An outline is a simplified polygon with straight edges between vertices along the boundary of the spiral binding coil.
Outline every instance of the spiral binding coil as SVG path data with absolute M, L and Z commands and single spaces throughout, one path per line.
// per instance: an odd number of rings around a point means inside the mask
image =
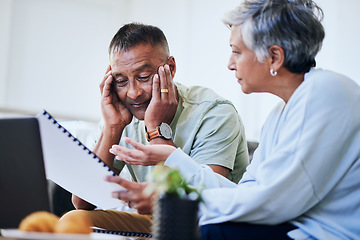
M 101 233 L 117 235 L 126 236 L 139 237 L 152 238 L 152 234 L 148 233 L 135 232 L 121 231 L 110 230 L 102 229 L 94 229 L 93 231 L 97 233 Z
M 67 133 L 69 138 L 72 138 L 75 143 L 77 142 L 78 146 L 83 148 L 84 151 L 88 151 L 88 154 L 93 156 L 94 159 L 97 159 L 98 163 L 103 163 L 103 167 L 107 167 L 109 172 L 112 172 L 112 175 L 115 176 L 117 175 L 111 168 L 94 153 L 88 148 L 78 139 L 74 136 L 67 130 L 58 122 L 52 117 L 52 115 L 45 110 L 43 110 L 43 115 L 47 116 L 48 119 L 53 121 L 53 124 L 56 124 L 59 130 L 60 130 L 64 133 Z

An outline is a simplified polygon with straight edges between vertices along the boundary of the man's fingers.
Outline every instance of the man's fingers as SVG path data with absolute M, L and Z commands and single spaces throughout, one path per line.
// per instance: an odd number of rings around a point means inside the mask
M 112 71 L 111 70 L 110 65 L 109 65 L 104 76 L 102 82 L 101 80 L 100 87 L 102 91 L 102 87 L 105 83 L 105 82 L 110 75 L 112 75 Z
M 167 85 L 170 91 L 171 90 L 172 90 L 171 86 L 172 84 L 172 80 L 171 73 L 169 65 L 165 65 L 164 69 L 166 77 Z
M 176 101 L 176 96 L 175 91 L 176 93 L 175 86 L 175 85 L 172 79 L 172 77 L 170 67 L 169 65 L 166 65 L 166 69 L 168 72 L 168 83 L 169 93 L 169 97 L 171 97 L 175 99 Z
M 157 74 L 155 74 L 153 78 L 153 84 L 152 95 L 152 99 L 156 100 L 155 101 L 160 99 L 160 84 L 159 75 Z
M 108 73 L 111 69 L 111 65 L 108 65 L 106 70 L 105 74 L 109 74 Z
M 109 75 L 105 82 L 103 86 L 103 88 L 101 92 L 102 92 L 102 100 L 107 103 L 110 103 L 112 101 L 111 96 L 111 89 L 112 77 L 113 76 Z
M 160 95 L 162 99 L 167 99 L 168 97 L 169 92 L 167 78 L 167 72 L 166 74 L 164 66 L 160 66 L 159 69 L 160 85 Z

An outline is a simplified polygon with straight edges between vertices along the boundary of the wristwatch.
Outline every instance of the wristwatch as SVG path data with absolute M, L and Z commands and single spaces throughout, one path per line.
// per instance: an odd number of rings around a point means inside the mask
M 167 140 L 171 139 L 172 135 L 172 131 L 170 126 L 169 125 L 165 123 L 161 123 L 156 129 L 151 131 L 147 131 L 146 126 L 145 128 L 147 132 L 146 135 L 147 140 L 150 141 L 155 138 L 160 137 Z

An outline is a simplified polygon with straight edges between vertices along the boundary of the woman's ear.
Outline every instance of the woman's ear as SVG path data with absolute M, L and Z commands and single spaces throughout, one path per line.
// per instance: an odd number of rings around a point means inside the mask
M 172 56 L 171 55 L 168 59 L 167 63 L 169 66 L 172 78 L 174 78 L 176 71 L 176 65 L 175 58 Z
M 283 65 L 284 61 L 284 53 L 283 49 L 279 46 L 278 45 L 274 45 L 269 48 L 270 57 L 269 61 L 270 66 L 274 71 L 278 71 Z

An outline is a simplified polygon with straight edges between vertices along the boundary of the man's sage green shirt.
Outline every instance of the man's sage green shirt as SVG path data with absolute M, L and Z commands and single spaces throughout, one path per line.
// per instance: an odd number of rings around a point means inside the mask
M 207 88 L 197 86 L 189 87 L 176 83 L 179 97 L 179 102 L 175 116 L 170 126 L 173 133 L 172 139 L 176 147 L 180 148 L 194 160 L 200 164 L 217 165 L 230 169 L 228 178 L 237 184 L 243 174 L 248 163 L 248 156 L 247 145 L 243 125 L 239 116 L 235 108 L 231 102 L 221 97 L 211 90 Z M 146 135 L 144 122 L 134 118 L 132 122 L 124 129 L 123 136 L 126 136 L 144 144 L 149 144 L 146 139 Z M 127 165 L 130 171 L 134 173 L 136 180 L 140 182 L 146 181 L 146 177 L 152 167 L 146 166 Z M 116 160 L 114 166 L 121 169 L 123 166 L 123 162 Z M 132 148 L 132 147 L 120 140 L 120 145 Z

